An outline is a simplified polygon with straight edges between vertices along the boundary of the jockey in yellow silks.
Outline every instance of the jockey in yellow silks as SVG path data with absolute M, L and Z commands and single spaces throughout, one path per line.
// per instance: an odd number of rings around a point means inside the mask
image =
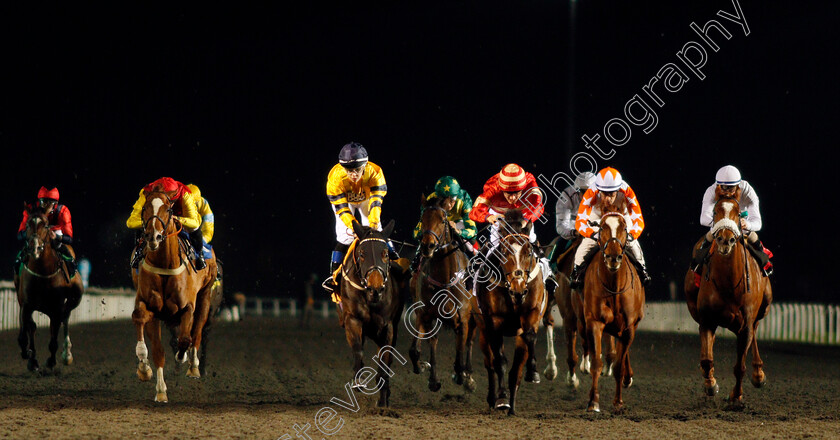
M 351 225 L 355 219 L 354 214 L 359 211 L 362 225 L 381 231 L 381 208 L 383 199 L 387 192 L 386 182 L 381 168 L 368 160 L 368 153 L 360 143 L 352 142 L 343 146 L 339 154 L 339 162 L 329 172 L 325 191 L 335 215 L 335 230 L 337 243 L 331 257 L 330 276 L 322 285 L 329 291 L 333 291 L 337 286 L 333 275 L 340 266 L 349 247 L 356 238 Z
M 131 268 L 137 268 L 144 255 L 145 244 L 143 243 L 142 236 L 144 226 L 142 216 L 142 210 L 145 203 L 145 191 L 151 191 L 157 184 L 161 185 L 164 191 L 171 194 L 170 199 L 173 203 L 173 216 L 182 226 L 183 230 L 191 234 L 200 230 L 202 221 L 194 199 L 188 187 L 180 182 L 168 177 L 162 177 L 141 189 L 137 200 L 134 204 L 130 215 L 126 222 L 127 227 L 138 232 L 137 243 L 131 263 Z M 202 270 L 206 266 L 200 246 L 195 249 L 194 264 L 197 270 Z
M 590 187 L 583 195 L 578 211 L 575 224 L 578 233 L 584 237 L 575 254 L 574 267 L 571 276 L 571 283 L 573 288 L 581 287 L 585 265 L 598 249 L 597 235 L 600 227 L 592 225 L 588 222 L 599 222 L 603 213 L 600 212 L 600 201 L 604 200 L 608 203 L 614 203 L 618 197 L 623 197 L 626 201 L 626 211 L 622 213 L 627 227 L 628 237 L 626 244 L 626 250 L 636 264 L 643 284 L 647 285 L 650 281 L 650 277 L 647 271 L 643 254 L 637 238 L 642 234 L 645 225 L 641 210 L 640 205 L 633 190 L 623 179 L 620 173 L 614 168 L 608 167 L 601 170 L 595 177 L 594 188 Z

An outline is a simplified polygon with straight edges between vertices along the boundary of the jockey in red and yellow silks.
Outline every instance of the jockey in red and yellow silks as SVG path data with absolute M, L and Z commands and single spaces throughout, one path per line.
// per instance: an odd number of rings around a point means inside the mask
M 575 226 L 579 234 L 585 237 L 576 252 L 575 256 L 574 267 L 571 278 L 573 287 L 577 287 L 581 285 L 584 263 L 593 255 L 599 245 L 594 235 L 599 231 L 599 226 L 594 226 L 589 222 L 600 223 L 601 215 L 599 203 L 604 197 L 609 202 L 614 202 L 616 197 L 623 197 L 626 201 L 626 210 L 623 214 L 629 236 L 626 246 L 626 250 L 637 265 L 643 284 L 648 285 L 651 279 L 647 272 L 644 257 L 638 239 L 642 232 L 645 225 L 640 206 L 634 191 L 623 179 L 620 173 L 614 168 L 608 167 L 603 169 L 596 175 L 594 187 L 590 187 L 583 195 L 578 211 Z
M 68 272 L 71 279 L 75 272 L 75 257 L 71 245 L 73 241 L 73 228 L 70 210 L 64 205 L 59 203 L 59 192 L 57 188 L 48 189 L 42 186 L 39 190 L 37 196 L 39 207 L 43 208 L 48 218 L 50 229 L 55 236 L 53 240 L 54 248 L 63 258 L 67 264 Z M 29 216 L 28 211 L 24 210 L 17 237 L 21 241 L 25 240 L 25 233 Z M 24 257 L 23 250 L 17 254 L 14 266 L 15 274 L 17 274 Z
M 150 191 L 157 185 L 161 185 L 164 191 L 171 194 L 170 199 L 173 203 L 173 217 L 181 223 L 184 231 L 192 233 L 200 229 L 201 219 L 194 199 L 188 187 L 180 182 L 168 177 L 162 177 L 150 183 L 140 190 L 138 198 L 134 204 L 130 215 L 126 222 L 128 228 L 138 231 L 138 238 L 131 264 L 133 268 L 137 268 L 142 258 L 145 245 L 141 239 L 143 226 L 142 211 L 146 201 L 145 192 Z M 207 266 L 200 248 L 196 248 L 193 256 L 195 268 L 200 270 Z

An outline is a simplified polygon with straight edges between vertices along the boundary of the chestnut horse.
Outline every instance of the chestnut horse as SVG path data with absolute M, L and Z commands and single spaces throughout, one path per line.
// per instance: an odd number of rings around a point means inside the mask
M 354 377 L 352 388 L 368 393 L 375 387 L 366 385 L 372 378 L 373 370 L 368 375 L 363 369 L 371 369 L 363 366 L 363 349 L 365 338 L 370 337 L 380 348 L 379 355 L 373 358 L 378 367 L 376 382 L 380 392 L 378 407 L 389 407 L 390 385 L 389 379 L 393 372 L 390 368 L 397 337 L 399 322 L 403 307 L 398 281 L 392 272 L 388 249 L 387 239 L 393 230 L 394 224 L 392 219 L 381 232 L 361 225 L 357 222 L 353 221 L 353 230 L 357 238 L 341 268 L 340 293 L 346 338 L 354 357 Z M 405 363 L 405 359 L 397 358 L 400 362 Z
M 181 363 L 189 362 L 188 377 L 200 378 L 198 351 L 201 347 L 202 335 L 213 299 L 213 287 L 217 272 L 215 254 L 206 260 L 207 268 L 197 271 L 189 263 L 178 236 L 181 226 L 175 217 L 171 197 L 175 192 L 166 193 L 160 184 L 145 193 L 145 201 L 142 211 L 144 237 L 147 248 L 145 257 L 140 266 L 132 275 L 137 291 L 132 319 L 136 327 L 136 352 L 139 362 L 136 372 L 141 381 L 149 381 L 152 376 L 144 335 L 149 338 L 152 354 L 156 369 L 156 402 L 168 402 L 167 389 L 164 379 L 165 352 L 161 340 L 161 321 L 168 326 L 179 326 L 177 361 Z
M 739 222 L 740 207 L 737 199 L 725 197 L 720 194 L 714 208 L 714 224 L 712 231 L 714 239 L 708 264 L 704 267 L 698 290 L 695 284 L 695 274 L 691 269 L 686 273 L 685 286 L 688 308 L 691 315 L 698 324 L 701 342 L 701 365 L 703 372 L 705 392 L 712 397 L 720 390 L 714 375 L 713 348 L 717 326 L 727 328 L 737 336 L 737 354 L 734 372 L 736 381 L 728 400 L 733 404 L 742 405 L 744 400 L 742 382 L 745 371 L 747 349 L 751 347 L 753 368 L 751 382 L 756 387 L 762 386 L 766 379 L 758 349 L 756 335 L 758 323 L 766 314 L 772 300 L 772 292 L 769 279 L 763 276 L 758 263 L 748 254 Z
M 20 331 L 18 339 L 23 359 L 28 359 L 27 367 L 31 372 L 40 369 L 36 357 L 34 338 L 36 325 L 32 317 L 33 312 L 37 310 L 48 316 L 50 320 L 50 340 L 49 344 L 50 356 L 47 361 L 47 367 L 52 369 L 56 364 L 57 339 L 60 327 L 64 324 L 64 348 L 61 359 L 66 366 L 73 363 L 69 333 L 68 322 L 71 311 L 79 305 L 83 292 L 83 285 L 80 274 L 76 272 L 72 278 L 68 280 L 64 263 L 53 246 L 54 233 L 51 232 L 47 213 L 40 207 L 31 208 L 25 205 L 28 215 L 25 233 L 24 263 L 20 266 L 20 273 L 14 279 L 20 311 Z M 73 255 L 72 247 L 65 244 L 69 252 Z
M 623 265 L 625 249 L 629 235 L 623 213 L 626 212 L 623 199 L 617 205 L 605 206 L 602 211 L 598 244 L 600 248 L 586 271 L 584 283 L 584 294 L 583 305 L 586 329 L 586 340 L 591 348 L 592 357 L 590 370 L 592 381 L 588 411 L 600 412 L 598 384 L 602 368 L 601 353 L 601 337 L 605 333 L 615 336 L 617 353 L 613 372 L 616 382 L 616 391 L 613 404 L 617 413 L 623 410 L 622 387 L 627 388 L 631 386 L 633 379 L 633 372 L 630 365 L 629 350 L 635 336 L 637 326 L 644 316 L 645 292 L 635 268 L 628 262 Z
M 463 279 L 468 263 L 466 255 L 460 250 L 461 240 L 456 229 L 452 227 L 447 219 L 447 213 L 439 204 L 440 199 L 424 199 L 421 220 L 422 236 L 420 245 L 421 259 L 420 269 L 410 282 L 410 289 L 414 296 L 414 301 L 422 301 L 422 307 L 414 308 L 414 315 L 419 335 L 431 332 L 432 336 L 428 337 L 430 350 L 429 363 L 420 362 L 420 338 L 415 336 L 409 352 L 415 375 L 425 369 L 429 369 L 429 389 L 435 392 L 439 390 L 441 386 L 437 376 L 436 359 L 439 326 L 441 321 L 454 330 L 456 338 L 456 351 L 453 380 L 458 385 L 463 385 L 466 391 L 471 392 L 475 391 L 475 382 L 472 376 L 471 354 L 475 323 L 472 317 L 472 294 L 466 290 Z
M 538 382 L 539 376 L 536 370 L 535 349 L 538 327 L 547 307 L 548 297 L 545 290 L 541 268 L 534 244 L 530 243 L 529 238 L 532 223 L 524 219 L 520 210 L 508 210 L 501 221 L 499 243 L 496 249 L 491 251 L 487 261 L 476 275 L 476 293 L 479 309 L 473 312 L 479 331 L 479 340 L 485 359 L 484 363 L 488 373 L 488 390 L 487 401 L 491 409 L 508 410 L 508 415 L 515 415 L 515 400 L 525 367 L 525 381 Z M 516 346 L 512 368 L 509 373 L 507 389 L 503 384 L 507 364 L 503 344 L 503 336 L 516 337 Z

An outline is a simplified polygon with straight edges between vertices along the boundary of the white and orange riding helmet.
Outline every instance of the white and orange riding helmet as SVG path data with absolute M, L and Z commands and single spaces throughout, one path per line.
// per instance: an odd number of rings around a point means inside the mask
M 595 178 L 595 187 L 598 191 L 605 192 L 610 192 L 619 190 L 623 183 L 622 175 L 615 169 L 611 167 L 607 167 L 598 172 Z
M 527 184 L 526 173 L 519 165 L 512 163 L 504 166 L 500 173 L 498 175 L 498 183 L 503 192 L 515 192 L 524 190 Z

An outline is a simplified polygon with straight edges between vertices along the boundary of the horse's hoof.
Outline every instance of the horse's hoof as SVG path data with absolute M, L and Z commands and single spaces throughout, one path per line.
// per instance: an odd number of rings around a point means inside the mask
M 28 370 L 32 372 L 36 372 L 39 371 L 39 365 L 37 361 L 32 357 L 30 357 L 28 362 L 27 365 Z
M 418 362 L 418 367 L 419 365 L 420 372 L 424 372 L 428 371 L 431 367 L 430 363 L 422 361 L 420 362 Z
M 151 380 L 153 373 L 151 368 L 141 363 L 138 367 L 136 373 L 138 377 L 141 381 L 147 381 Z
M 571 388 L 575 390 L 578 389 L 579 385 L 580 384 L 579 379 L 576 375 L 567 373 L 567 385 Z
M 455 385 L 463 385 L 465 376 L 462 372 L 461 374 L 454 373 L 450 376 L 452 380 Z
M 546 378 L 551 381 L 555 379 L 557 377 L 558 371 L 556 367 L 553 367 L 549 365 L 545 369 L 543 373 Z
M 21 351 L 21 355 L 22 359 L 26 360 L 29 359 L 31 352 L 30 350 L 25 350 L 27 351 Z
M 476 383 L 474 379 L 470 376 L 468 376 L 468 378 L 464 381 L 464 385 L 463 386 L 466 391 L 470 393 L 471 393 L 475 392 L 476 388 Z
M 71 356 L 65 357 L 63 357 L 63 364 L 67 366 L 72 365 L 74 360 L 74 359 L 71 354 Z
M 441 383 L 439 382 L 429 382 L 429 386 L 428 384 L 429 389 L 433 392 L 437 392 L 439 391 L 441 387 Z
M 155 402 L 162 403 L 168 403 L 168 399 L 166 393 L 157 393 L 155 397 Z
M 509 410 L 510 406 L 509 402 L 507 398 L 500 398 L 496 400 L 494 407 L 497 410 Z
M 589 407 L 588 405 L 587 411 L 590 412 L 600 413 L 600 409 L 599 404 L 598 402 L 590 402 Z
M 48 369 L 53 369 L 57 363 L 55 358 L 53 357 L 49 357 L 51 358 L 48 358 L 46 365 Z
M 760 388 L 766 384 L 766 376 L 762 373 L 761 376 L 757 378 L 756 376 L 751 377 L 751 382 L 755 388 Z
M 539 384 L 540 382 L 540 378 L 539 374 L 535 371 L 527 371 L 525 377 L 525 381 L 530 383 Z
M 705 389 L 706 395 L 712 397 L 719 393 L 719 386 L 716 382 L 711 386 L 706 386 Z
M 201 375 L 197 367 L 192 367 L 190 368 L 189 368 L 186 374 L 187 377 L 195 378 L 197 379 L 201 377 Z
M 631 376 L 630 378 L 625 380 L 623 384 L 624 386 L 624 388 L 629 388 L 632 386 L 633 382 L 633 378 Z
M 182 353 L 176 353 L 176 361 L 179 363 L 186 363 L 188 359 L 187 352 L 185 351 Z
M 515 416 L 516 414 L 514 408 L 511 407 L 507 414 L 509 416 Z
M 618 402 L 620 403 L 614 404 L 614 413 L 618 414 L 622 414 L 624 411 L 625 407 L 623 402 Z

